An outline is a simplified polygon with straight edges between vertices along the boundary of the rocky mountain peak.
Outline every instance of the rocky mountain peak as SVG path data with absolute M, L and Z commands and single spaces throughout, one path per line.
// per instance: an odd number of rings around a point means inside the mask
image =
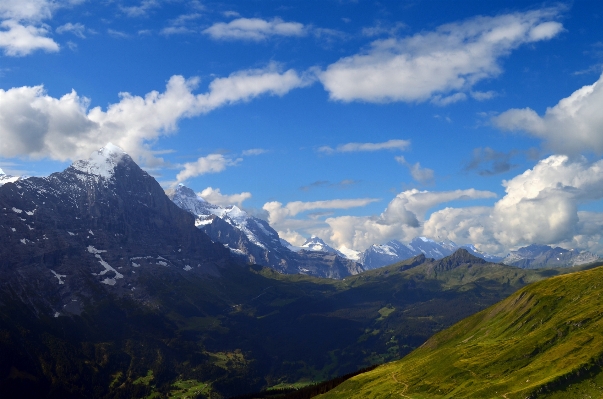
M 445 257 L 434 264 L 433 271 L 448 271 L 467 264 L 473 265 L 478 264 L 484 264 L 489 263 L 483 259 L 473 255 L 468 251 L 464 248 L 460 248 L 450 255 Z
M 91 175 L 96 175 L 107 179 L 113 177 L 118 164 L 125 158 L 133 162 L 127 153 L 119 147 L 109 142 L 107 145 L 92 154 L 89 159 L 76 161 L 70 166 L 76 170 Z

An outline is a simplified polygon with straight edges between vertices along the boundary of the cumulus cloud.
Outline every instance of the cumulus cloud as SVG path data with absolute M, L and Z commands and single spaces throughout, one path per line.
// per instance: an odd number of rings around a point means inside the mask
M 583 151 L 593 151 L 598 154 L 603 154 L 603 111 L 603 74 L 596 83 L 582 87 L 568 97 L 563 99 L 556 105 L 547 109 L 543 117 L 530 108 L 508 110 L 492 119 L 493 123 L 502 130 L 521 130 L 544 140 L 546 146 L 557 153 L 566 154 L 577 154 Z
M 591 163 L 584 158 L 571 159 L 563 155 L 555 155 L 542 160 L 534 167 L 508 181 L 503 182 L 507 194 L 490 208 L 467 208 L 463 209 L 447 208 L 434 213 L 425 224 L 425 233 L 435 236 L 441 236 L 464 243 L 473 242 L 493 252 L 503 253 L 510 248 L 536 243 L 541 244 L 574 243 L 579 245 L 588 241 L 595 231 L 599 234 L 603 225 L 597 222 L 603 220 L 602 216 L 578 211 L 579 205 L 603 198 L 603 160 Z M 586 216 L 594 216 L 587 223 Z M 591 243 L 588 247 L 581 246 L 581 248 L 590 248 L 595 245 Z
M 111 141 L 148 166 L 160 165 L 163 161 L 153 155 L 150 146 L 158 137 L 175 132 L 179 120 L 204 114 L 222 106 L 251 100 L 262 95 L 282 95 L 295 88 L 308 84 L 306 79 L 293 70 L 280 72 L 275 64 L 266 68 L 236 72 L 227 77 L 214 79 L 206 93 L 193 94 L 199 83 L 198 78 L 186 79 L 181 76 L 174 76 L 170 78 L 163 93 L 152 91 L 143 97 L 120 92 L 120 101 L 110 105 L 104 110 L 99 107 L 89 108 L 90 101 L 73 91 L 59 98 L 49 96 L 42 86 L 20 87 L 0 91 L 0 157 L 13 157 L 48 158 L 61 161 L 85 158 L 92 152 Z
M 441 239 L 448 239 L 461 244 L 474 244 L 481 250 L 495 254 L 504 255 L 512 249 L 531 244 L 562 245 L 567 248 L 580 248 L 602 253 L 603 213 L 579 210 L 580 205 L 603 199 L 603 159 L 592 163 L 582 157 L 572 159 L 563 155 L 554 155 L 538 162 L 536 166 L 503 183 L 505 195 L 491 206 L 447 207 L 428 214 L 429 210 L 437 206 L 451 201 L 495 198 L 495 194 L 487 191 L 469 190 L 458 190 L 446 192 L 436 192 L 409 190 L 401 193 L 389 203 L 384 212 L 377 216 L 343 216 L 325 219 L 326 226 L 316 224 L 308 226 L 312 233 L 319 232 L 336 247 L 342 246 L 362 250 L 374 243 L 383 243 L 391 239 L 406 241 L 420 235 Z
M 218 173 L 223 171 L 229 166 L 234 166 L 241 162 L 242 158 L 231 159 L 221 154 L 210 154 L 204 157 L 200 157 L 197 161 L 183 164 L 184 168 L 176 175 L 176 183 L 180 183 L 197 176 L 212 173 Z
M 212 38 L 218 40 L 233 40 L 262 41 L 274 36 L 303 36 L 307 34 L 306 29 L 303 24 L 296 22 L 286 22 L 279 18 L 275 18 L 271 20 L 266 20 L 258 18 L 239 18 L 227 23 L 222 22 L 216 23 L 202 32 L 208 35 Z
M 49 52 L 54 52 L 59 51 L 59 45 L 50 38 L 46 36 L 49 31 L 44 27 L 38 27 L 31 25 L 25 25 L 13 20 L 0 21 L 0 48 L 4 48 L 4 53 L 9 56 L 25 56 L 37 50 L 43 50 Z
M 37 50 L 42 50 L 48 52 L 54 52 L 59 51 L 59 46 L 55 41 L 48 37 L 49 31 L 46 25 L 42 23 L 43 20 L 51 18 L 54 10 L 65 4 L 47 0 L 3 0 L 0 4 L 0 48 L 4 48 L 4 53 L 9 56 L 25 56 Z
M 405 140 L 396 139 L 378 143 L 359 143 L 355 142 L 339 145 L 335 148 L 324 146 L 318 148 L 318 151 L 323 153 L 330 154 L 338 152 L 361 152 L 385 150 L 406 150 L 410 145 L 410 140 Z
M 384 212 L 377 216 L 346 216 L 327 218 L 325 221 L 329 228 L 323 230 L 332 244 L 338 247 L 344 247 L 363 250 L 375 243 L 383 243 L 393 239 L 408 240 L 422 234 L 424 218 L 428 210 L 440 204 L 460 200 L 470 200 L 494 198 L 495 194 L 491 192 L 471 189 L 440 192 L 421 191 L 415 189 L 405 191 L 399 194 L 389 203 Z
M 562 31 L 562 25 L 554 20 L 560 11 L 552 8 L 519 13 L 506 14 L 494 17 L 479 16 L 462 22 L 443 25 L 430 32 L 424 32 L 400 39 L 392 38 L 374 41 L 366 51 L 344 58 L 329 66 L 319 77 L 332 100 L 347 101 L 390 102 L 394 101 L 417 102 L 431 100 L 442 105 L 462 100 L 477 82 L 500 75 L 501 69 L 498 60 L 523 44 L 551 39 Z
M 407 167 L 409 170 L 414 180 L 421 183 L 428 183 L 433 181 L 434 177 L 434 170 L 427 168 L 422 168 L 419 162 L 412 164 L 406 161 L 406 159 L 402 156 L 398 156 L 394 158 L 397 162 Z
M 0 4 L 0 18 L 21 21 L 25 21 L 38 22 L 42 20 L 50 18 L 55 8 L 59 6 L 57 2 L 45 0 L 3 0 Z
M 270 202 L 265 204 L 264 208 L 269 214 L 269 222 L 279 233 L 286 232 L 291 237 L 312 234 L 319 236 L 338 248 L 344 247 L 362 250 L 375 243 L 383 243 L 393 239 L 410 239 L 421 234 L 423 221 L 428 210 L 440 204 L 452 201 L 495 198 L 495 193 L 471 189 L 442 192 L 421 191 L 414 189 L 405 191 L 397 195 L 380 215 L 372 216 L 347 216 L 329 217 L 324 220 L 310 219 L 296 219 L 295 216 L 305 210 L 312 209 L 347 209 L 341 206 L 317 206 L 321 203 L 329 203 L 329 201 L 310 202 L 306 203 L 298 202 L 288 203 L 285 207 L 279 202 Z M 363 206 L 375 201 L 375 199 L 361 199 L 356 203 L 349 203 L 345 205 Z
M 237 194 L 225 195 L 227 194 L 222 194 L 219 188 L 208 187 L 201 192 L 196 194 L 198 195 L 210 203 L 216 205 L 222 206 L 237 205 L 238 207 L 242 207 L 242 203 L 253 196 L 250 192 L 244 192 Z

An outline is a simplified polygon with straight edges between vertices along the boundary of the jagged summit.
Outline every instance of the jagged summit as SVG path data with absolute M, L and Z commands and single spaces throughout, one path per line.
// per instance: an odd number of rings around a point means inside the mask
M 446 271 L 454 269 L 466 264 L 473 265 L 480 264 L 484 264 L 489 263 L 482 258 L 472 255 L 467 249 L 463 248 L 458 248 L 454 253 L 439 260 L 433 265 L 433 270 L 437 272 L 442 271 Z
M 95 152 L 86 160 L 79 160 L 70 165 L 74 169 L 87 174 L 100 176 L 108 179 L 109 178 L 113 177 L 116 166 L 122 161 L 125 156 L 129 157 L 125 151 L 119 147 L 109 142 L 107 145 Z

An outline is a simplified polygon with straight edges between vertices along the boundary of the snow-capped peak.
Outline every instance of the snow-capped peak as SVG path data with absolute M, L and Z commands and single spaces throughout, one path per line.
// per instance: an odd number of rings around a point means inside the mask
M 336 250 L 327 244 L 320 238 L 314 235 L 312 235 L 301 247 L 301 249 L 312 251 L 324 252 L 331 253 L 335 253 L 341 255 L 339 251 Z
M 361 254 L 361 252 L 345 247 L 347 246 L 343 246 L 339 248 L 339 252 L 349 259 L 357 262 L 359 261 Z
M 106 178 L 111 178 L 113 175 L 116 167 L 126 153 L 119 147 L 109 142 L 106 146 L 93 153 L 88 160 L 82 160 L 74 162 L 71 166 L 75 169 L 88 174 L 97 175 Z
M 7 183 L 11 183 L 21 179 L 21 177 L 16 176 L 12 176 L 5 174 L 3 170 L 0 167 L 0 186 L 1 186 Z

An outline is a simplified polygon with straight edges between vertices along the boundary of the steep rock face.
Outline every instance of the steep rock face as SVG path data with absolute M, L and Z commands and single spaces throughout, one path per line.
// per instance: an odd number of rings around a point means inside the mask
M 292 251 L 290 246 L 285 246 L 275 230 L 271 228 L 266 221 L 249 215 L 244 211 L 235 206 L 222 207 L 210 203 L 195 194 L 193 190 L 182 185 L 178 185 L 175 189 L 167 191 L 168 196 L 176 205 L 192 214 L 195 218 L 195 225 L 202 230 L 215 242 L 220 243 L 229 248 L 232 253 L 241 257 L 248 262 L 272 268 L 282 273 L 291 274 L 306 274 L 319 277 L 336 278 L 341 278 L 359 273 L 364 270 L 361 265 L 345 257 L 331 248 L 331 251 L 326 250 L 326 244 L 319 248 L 320 242 L 311 240 L 307 247 L 299 247 Z
M 431 270 L 436 272 L 440 272 L 449 271 L 464 265 L 483 265 L 488 263 L 487 261 L 481 258 L 475 256 L 471 254 L 464 248 L 460 248 L 450 255 L 442 259 L 435 261 Z
M 195 225 L 209 236 L 215 242 L 221 243 L 232 251 L 236 256 L 241 256 L 251 263 L 266 266 L 274 265 L 277 270 L 283 259 L 290 251 L 283 247 L 277 233 L 263 220 L 251 216 L 235 206 L 221 207 L 210 203 L 195 194 L 193 190 L 183 185 L 179 185 L 175 189 L 166 191 L 168 196 L 178 207 L 187 211 L 195 217 Z
M 195 228 L 193 217 L 172 203 L 155 180 L 137 166 L 131 158 L 117 147 L 109 145 L 94 154 L 89 160 L 76 162 L 64 171 L 45 178 L 29 178 L 5 184 L 0 189 L 0 286 L 3 291 L 16 295 L 36 309 L 54 310 L 56 315 L 66 312 L 79 313 L 86 302 L 110 293 L 130 296 L 146 302 L 149 298 L 144 286 L 138 281 L 147 273 L 161 273 L 176 279 L 189 273 L 218 275 L 219 267 L 233 262 L 231 255 L 223 246 L 214 244 L 207 235 Z
M 574 249 L 570 250 L 558 247 L 553 248 L 552 246 L 532 244 L 532 245 L 518 249 L 517 251 L 512 251 L 502 262 L 508 265 L 524 268 L 561 267 L 573 266 L 595 262 L 601 259 L 598 256 L 589 252 L 580 252 Z

